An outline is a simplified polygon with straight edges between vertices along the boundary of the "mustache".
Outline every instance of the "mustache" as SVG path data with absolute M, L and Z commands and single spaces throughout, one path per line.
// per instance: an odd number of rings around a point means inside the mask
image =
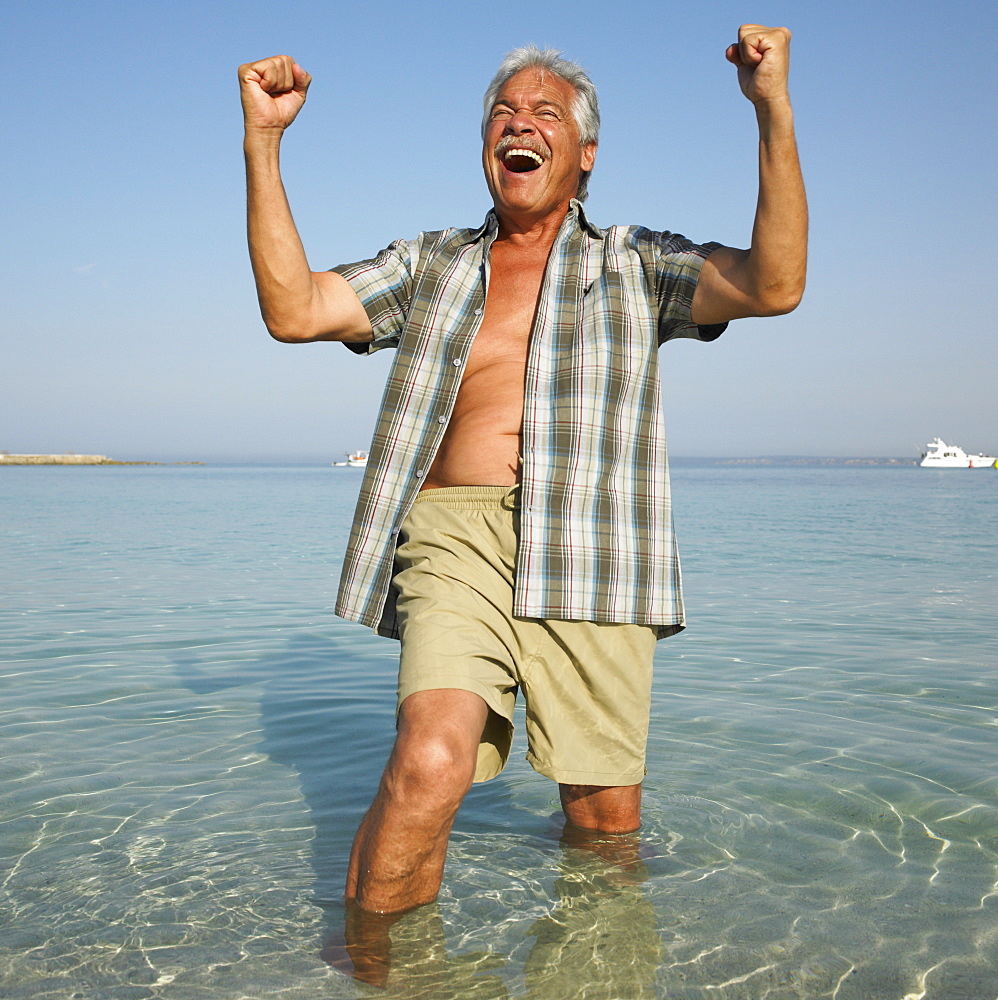
M 550 152 L 546 145 L 535 139 L 508 135 L 501 138 L 494 148 L 495 155 L 501 158 L 510 148 L 526 149 L 536 153 L 546 160 L 550 157 Z

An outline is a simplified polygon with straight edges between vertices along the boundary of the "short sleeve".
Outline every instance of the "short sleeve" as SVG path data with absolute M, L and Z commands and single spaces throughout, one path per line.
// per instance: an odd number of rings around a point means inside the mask
M 366 311 L 374 332 L 373 341 L 366 343 L 345 343 L 346 347 L 358 354 L 370 354 L 385 348 L 396 348 L 408 315 L 415 265 L 418 258 L 418 241 L 397 240 L 372 259 L 338 266 L 330 269 L 346 279 L 358 296 Z
M 659 312 L 659 345 L 674 338 L 687 338 L 708 341 L 716 340 L 726 328 L 727 323 L 700 326 L 693 322 L 691 312 L 693 299 L 703 263 L 721 244 L 714 242 L 698 245 L 680 235 L 665 232 L 653 234 L 658 245 L 655 273 Z

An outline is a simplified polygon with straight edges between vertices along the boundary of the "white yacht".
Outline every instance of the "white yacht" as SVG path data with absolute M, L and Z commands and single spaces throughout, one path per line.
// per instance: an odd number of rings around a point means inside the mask
M 971 468 L 994 467 L 998 461 L 995 456 L 989 456 L 981 454 L 967 454 L 960 446 L 946 444 L 941 438 L 937 437 L 926 445 L 927 450 L 922 456 L 920 467 L 937 468 Z
M 346 461 L 341 461 L 330 463 L 335 467 L 352 467 L 365 468 L 368 462 L 368 452 L 361 450 L 347 453 Z

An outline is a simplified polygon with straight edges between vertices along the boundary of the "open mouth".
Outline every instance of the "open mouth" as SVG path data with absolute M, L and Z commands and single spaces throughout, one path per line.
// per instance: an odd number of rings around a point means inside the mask
M 529 172 L 537 169 L 545 162 L 542 156 L 530 149 L 516 147 L 506 150 L 502 157 L 502 161 L 507 169 L 516 173 Z

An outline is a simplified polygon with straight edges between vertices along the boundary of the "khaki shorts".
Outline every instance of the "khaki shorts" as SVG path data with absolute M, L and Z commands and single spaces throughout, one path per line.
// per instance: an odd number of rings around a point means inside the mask
M 508 759 L 513 731 L 512 719 L 517 690 L 522 690 L 526 707 L 527 759 L 536 771 L 560 783 L 616 786 L 640 783 L 644 775 L 653 657 L 657 635 L 655 626 L 516 618 L 511 613 L 518 524 L 517 487 L 463 487 L 422 491 L 402 527 L 394 584 L 397 589 L 401 647 L 398 705 L 416 691 L 455 688 L 479 694 L 491 710 L 480 742 L 475 782 L 498 776 Z

